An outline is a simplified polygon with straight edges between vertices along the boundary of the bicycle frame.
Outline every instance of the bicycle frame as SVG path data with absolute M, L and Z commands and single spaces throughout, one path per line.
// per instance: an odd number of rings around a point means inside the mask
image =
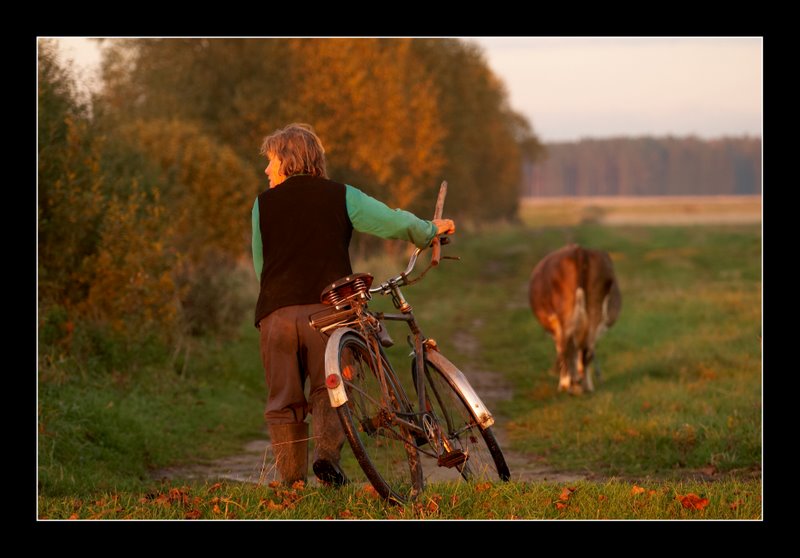
M 470 411 L 481 429 L 486 429 L 494 424 L 494 418 L 461 371 L 439 352 L 435 340 L 425 339 L 413 313 L 412 308 L 400 291 L 400 287 L 412 284 L 420 280 L 430 268 L 430 266 L 419 276 L 411 281 L 408 277 L 414 267 L 421 249 L 417 249 L 412 256 L 406 270 L 398 276 L 388 280 L 368 292 L 391 295 L 393 303 L 401 314 L 364 311 L 377 320 L 402 321 L 406 322 L 413 335 L 413 354 L 415 358 L 418 401 L 418 411 L 422 412 L 427 408 L 424 384 L 424 363 L 426 358 L 445 374 L 451 384 L 464 398 L 469 404 Z M 336 328 L 328 341 L 325 356 L 326 379 L 331 405 L 336 408 L 346 403 L 348 399 L 343 382 L 338 370 L 338 347 L 340 338 L 348 332 L 354 332 L 366 337 L 368 349 L 371 354 L 375 351 L 369 338 L 374 336 L 346 326 Z M 377 363 L 381 361 L 382 351 L 378 349 L 378 354 L 372 354 Z M 419 425 L 412 425 L 417 429 L 424 431 Z

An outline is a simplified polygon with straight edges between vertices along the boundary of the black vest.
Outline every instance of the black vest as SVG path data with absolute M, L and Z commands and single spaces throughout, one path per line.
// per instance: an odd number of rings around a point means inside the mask
M 353 228 L 348 214 L 346 202 L 346 187 L 342 184 L 326 179 L 304 175 L 297 175 L 289 178 L 276 187 L 262 192 L 258 197 L 261 236 L 263 249 L 263 264 L 259 297 L 256 305 L 255 320 L 256 325 L 271 312 L 283 306 L 319 303 L 321 293 L 325 286 L 352 272 L 349 254 L 349 245 Z

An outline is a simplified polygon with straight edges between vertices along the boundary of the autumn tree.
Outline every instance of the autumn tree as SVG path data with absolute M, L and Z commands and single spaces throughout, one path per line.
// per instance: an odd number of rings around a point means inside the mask
M 491 72 L 478 46 L 455 39 L 144 39 L 113 42 L 107 50 L 105 65 L 109 105 L 129 118 L 174 117 L 194 122 L 234 150 L 260 173 L 263 163 L 255 158 L 261 137 L 295 120 L 312 123 L 328 149 L 329 169 L 333 178 L 353 184 L 391 204 L 426 214 L 431 210 L 439 182 L 446 178 L 452 186 L 447 208 L 451 215 L 484 219 L 505 218 L 515 214 L 520 181 L 521 158 L 538 156 L 540 145 L 527 120 L 510 109 L 504 87 Z
M 437 85 L 437 99 L 441 114 L 442 123 L 446 130 L 445 155 L 446 164 L 442 172 L 449 180 L 448 210 L 451 214 L 481 220 L 513 217 L 516 213 L 523 157 L 534 159 L 541 155 L 541 145 L 528 121 L 510 108 L 505 87 L 491 71 L 479 46 L 456 39 L 420 39 L 413 42 L 418 58 L 429 74 L 435 77 Z
M 58 344 L 62 350 L 92 353 L 95 349 L 92 331 L 106 337 L 125 339 L 133 346 L 140 338 L 134 332 L 147 331 L 167 340 L 174 329 L 177 309 L 175 285 L 165 274 L 173 265 L 174 254 L 169 250 L 154 249 L 163 241 L 168 221 L 159 215 L 158 185 L 148 179 L 148 165 L 141 165 L 124 177 L 110 177 L 107 163 L 121 158 L 114 141 L 109 141 L 91 117 L 87 105 L 79 101 L 72 72 L 60 61 L 55 43 L 42 40 L 39 51 L 39 102 L 38 121 L 39 135 L 38 212 L 38 295 L 42 340 L 45 345 Z M 73 347 L 73 337 L 83 341 L 83 347 Z
M 295 39 L 290 41 L 292 63 L 287 66 L 288 80 L 293 94 L 286 100 L 286 120 L 311 122 L 324 141 L 331 166 L 331 175 L 359 186 L 392 206 L 415 209 L 421 193 L 434 187 L 444 164 L 442 153 L 445 130 L 438 110 L 436 82 L 417 64 L 410 39 Z
M 608 196 L 757 194 L 761 192 L 761 139 L 751 137 L 732 137 L 706 140 L 690 137 L 654 137 L 590 139 L 548 145 L 548 158 L 538 162 L 523 189 L 524 195 L 585 196 L 604 195 Z
M 119 133 L 126 143 L 145 155 L 160 168 L 159 183 L 160 202 L 164 205 L 163 220 L 169 223 L 169 234 L 162 239 L 179 257 L 171 275 L 180 291 L 181 310 L 185 325 L 194 333 L 219 332 L 223 329 L 237 327 L 250 301 L 240 300 L 231 283 L 237 265 L 248 253 L 250 241 L 250 207 L 257 191 L 251 171 L 231 148 L 206 135 L 195 125 L 179 120 L 150 119 L 132 122 L 120 129 Z
M 39 46 L 38 85 L 38 242 L 39 258 L 38 275 L 40 294 L 45 300 L 58 300 L 70 306 L 85 296 L 88 289 L 87 276 L 80 271 L 94 252 L 96 235 L 104 207 L 98 168 L 98 142 L 90 133 L 87 106 L 79 101 L 75 82 L 68 68 L 59 59 L 59 55 L 55 42 L 44 40 Z

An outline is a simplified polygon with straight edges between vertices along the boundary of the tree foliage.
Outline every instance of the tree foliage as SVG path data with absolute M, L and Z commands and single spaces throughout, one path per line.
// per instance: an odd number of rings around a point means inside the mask
M 509 108 L 506 90 L 490 70 L 478 46 L 455 39 L 342 39 L 286 39 L 143 39 L 112 42 L 107 49 L 104 74 L 108 101 L 118 116 L 128 118 L 174 117 L 194 122 L 232 148 L 259 172 L 265 163 L 256 156 L 263 136 L 295 120 L 312 123 L 325 144 L 331 177 L 357 186 L 388 203 L 427 215 L 431 210 L 440 180 L 448 180 L 452 192 L 447 211 L 453 216 L 489 219 L 513 217 L 519 193 L 522 148 L 531 157 L 538 156 L 541 146 L 527 120 Z
M 146 183 L 147 169 L 145 165 L 122 180 L 109 177 L 107 163 L 120 157 L 90 115 L 89 107 L 79 101 L 73 75 L 61 64 L 55 44 L 45 41 L 40 44 L 39 61 L 38 271 L 40 316 L 43 326 L 52 332 L 51 339 L 70 341 L 77 321 L 82 320 L 107 331 L 112 336 L 137 338 L 136 333 L 146 330 L 168 340 L 174 331 L 177 315 L 175 286 L 169 275 L 176 254 L 163 244 L 169 226 L 159 202 L 157 185 Z M 59 329 L 47 323 L 54 316 L 58 317 Z M 141 187 L 144 181 L 149 191 Z
M 694 137 L 679 138 L 673 137 L 660 138 L 644 137 L 640 138 L 619 138 L 552 144 L 548 145 L 548 156 L 546 160 L 527 165 L 528 173 L 523 185 L 523 195 L 535 196 L 640 195 L 736 195 L 761 193 L 761 139 L 747 137 L 704 140 Z

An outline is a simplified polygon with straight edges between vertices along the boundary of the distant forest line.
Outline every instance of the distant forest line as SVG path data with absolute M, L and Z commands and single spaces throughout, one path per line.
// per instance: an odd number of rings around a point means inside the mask
M 543 159 L 523 162 L 522 197 L 571 196 L 667 196 L 690 195 L 759 195 L 762 190 L 762 139 L 755 137 L 724 138 L 705 140 L 694 137 L 681 138 L 671 137 L 659 138 L 644 137 L 638 138 L 588 139 L 576 142 L 544 144 L 548 155 Z

